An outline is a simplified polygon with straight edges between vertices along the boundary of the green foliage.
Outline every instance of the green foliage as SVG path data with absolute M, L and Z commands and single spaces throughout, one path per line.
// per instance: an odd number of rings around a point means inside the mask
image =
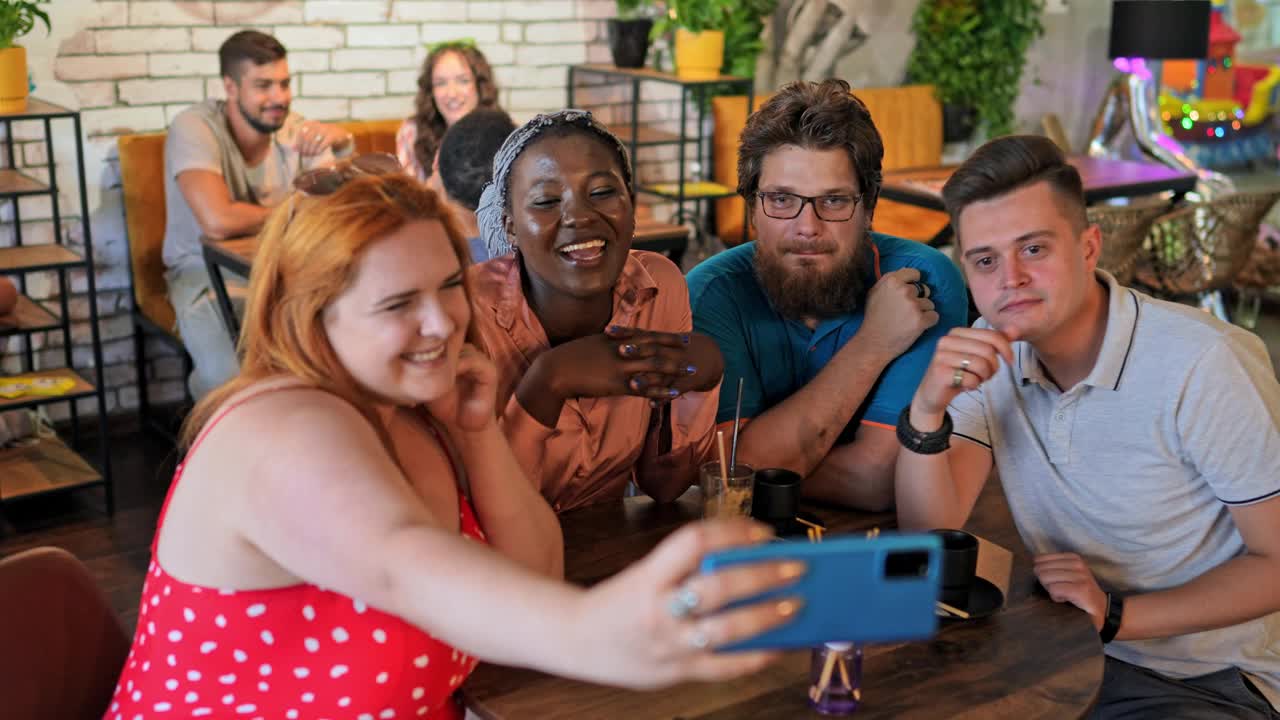
M 693 32 L 720 30 L 725 33 L 725 49 L 722 73 L 747 77 L 754 76 L 756 59 L 763 46 L 762 35 L 766 18 L 774 12 L 778 0 L 736 0 L 729 2 L 722 0 L 666 0 L 666 11 L 657 17 L 651 36 L 657 38 L 680 28 Z
M 616 0 L 618 15 L 618 19 L 627 20 L 649 17 L 651 14 L 650 10 L 654 7 L 653 0 Z
M 37 7 L 37 3 L 46 3 L 50 0 L 0 0 L 0 49 L 12 47 L 16 39 L 25 35 L 34 29 L 37 18 L 44 23 L 47 32 L 51 31 L 48 15 Z
M 722 72 L 726 74 L 747 77 L 754 77 L 757 58 L 764 46 L 762 38 L 765 19 L 773 13 L 777 5 L 777 0 L 738 0 L 730 4 L 731 8 L 727 15 L 727 22 L 725 26 L 725 60 Z
M 912 21 L 912 30 L 917 40 L 908 62 L 908 77 L 911 82 L 932 84 L 941 103 L 974 108 L 989 137 L 1011 134 L 1014 124 L 1013 106 L 1018 96 L 1028 46 L 1045 31 L 1040 20 L 1045 0 L 921 0 Z

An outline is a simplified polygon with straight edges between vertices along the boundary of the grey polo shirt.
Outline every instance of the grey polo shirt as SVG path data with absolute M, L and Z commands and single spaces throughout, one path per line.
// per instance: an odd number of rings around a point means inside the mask
M 956 435 L 991 449 L 1019 534 L 1032 553 L 1077 552 L 1087 561 L 1104 589 L 1129 594 L 1180 586 L 1246 551 L 1228 508 L 1280 497 L 1280 385 L 1259 337 L 1188 306 L 1157 300 L 1117 284 L 1109 274 L 1097 272 L 1109 292 L 1108 326 L 1097 362 L 1087 378 L 1064 393 L 1045 374 L 1033 348 L 1027 342 L 1014 343 L 1015 365 L 1003 362 L 997 374 L 977 390 L 960 395 L 950 405 Z M 1163 639 L 1109 643 L 1106 654 L 1176 677 L 1196 676 L 1235 666 L 1255 677 L 1272 704 L 1280 707 L 1280 612 L 1236 626 Z

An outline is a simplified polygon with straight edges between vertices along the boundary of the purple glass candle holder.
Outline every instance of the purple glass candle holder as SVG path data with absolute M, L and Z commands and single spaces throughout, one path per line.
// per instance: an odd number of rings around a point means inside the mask
M 828 715 L 844 715 L 854 713 L 861 703 L 862 659 L 863 654 L 861 645 L 844 642 L 832 642 L 813 649 L 810 675 L 809 704 L 820 713 Z

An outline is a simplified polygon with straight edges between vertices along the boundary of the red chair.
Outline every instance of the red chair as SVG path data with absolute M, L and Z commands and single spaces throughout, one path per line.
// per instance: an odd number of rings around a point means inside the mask
M 130 648 L 130 641 L 87 568 L 76 557 L 59 548 L 41 547 L 0 559 L 0 715 L 6 720 L 100 720 L 108 708 L 114 688 Z

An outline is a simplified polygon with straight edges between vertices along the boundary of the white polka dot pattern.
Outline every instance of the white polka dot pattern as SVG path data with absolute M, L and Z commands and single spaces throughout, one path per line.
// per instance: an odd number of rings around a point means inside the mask
M 217 590 L 185 584 L 169 576 L 153 560 L 143 589 L 138 629 L 107 718 L 144 716 L 262 718 L 441 718 L 461 720 L 462 714 L 452 695 L 478 662 L 404 622 L 361 601 L 307 584 L 268 590 Z M 462 532 L 468 538 L 480 540 L 480 531 L 469 506 L 463 505 Z

